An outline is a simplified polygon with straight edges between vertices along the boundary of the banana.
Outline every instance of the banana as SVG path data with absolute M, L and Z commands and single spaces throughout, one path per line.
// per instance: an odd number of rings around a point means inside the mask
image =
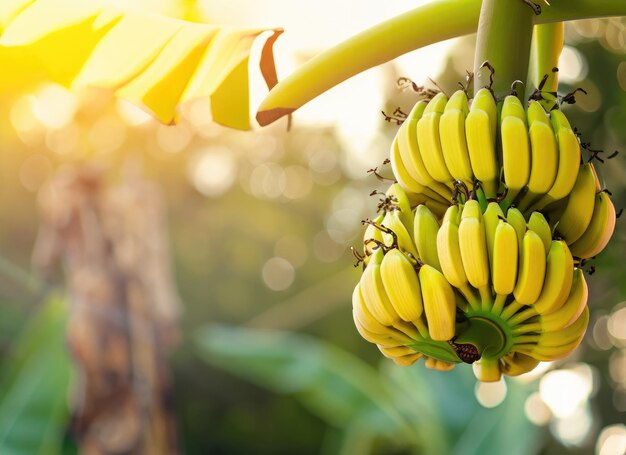
M 558 169 L 555 181 L 547 194 L 542 197 L 533 207 L 540 209 L 568 196 L 575 184 L 579 170 L 581 158 L 580 144 L 576 135 L 573 131 L 565 115 L 560 110 L 552 110 L 550 113 L 550 118 L 554 132 L 558 141 Z
M 498 359 L 486 358 L 482 358 L 478 361 L 473 363 L 473 371 L 477 379 L 483 382 L 496 382 L 500 380 L 501 376 L 501 370 L 500 365 Z
M 419 279 L 413 265 L 406 256 L 397 249 L 392 249 L 385 254 L 380 266 L 380 273 L 384 289 L 394 310 L 402 320 L 409 322 L 417 320 L 422 316 L 423 308 Z
M 556 228 L 557 233 L 569 244 L 573 243 L 581 237 L 591 222 L 596 198 L 595 177 L 592 164 L 588 163 L 581 167 L 574 186 L 569 196 L 564 210 L 561 215 Z
M 437 250 L 442 272 L 450 284 L 459 289 L 468 302 L 475 308 L 481 307 L 468 283 L 468 280 L 463 265 L 459 243 L 459 206 L 453 205 L 447 211 L 443 220 L 442 225 L 437 234 Z
M 516 96 L 507 96 L 504 101 L 501 113 L 501 122 L 500 126 L 504 180 L 508 191 L 504 201 L 505 208 L 511 205 L 521 190 L 525 187 L 529 180 L 531 169 L 531 154 L 525 113 L 522 104 Z
M 524 235 L 520 251 L 520 265 L 516 285 L 513 292 L 516 301 L 524 305 L 532 305 L 539 297 L 543 287 L 546 265 L 546 255 L 543 243 L 538 235 L 533 231 L 528 230 Z
M 393 307 L 390 301 L 383 284 L 380 271 L 380 267 L 383 257 L 383 252 L 380 247 L 373 252 L 370 261 L 362 275 L 360 282 L 360 287 L 362 294 L 363 300 L 367 309 L 376 320 L 385 326 L 390 326 L 399 321 L 400 318 Z
M 402 344 L 413 343 L 416 341 L 421 341 L 428 337 L 423 337 L 416 325 L 399 320 L 392 325 L 384 325 L 378 321 L 374 315 L 370 312 L 365 301 L 362 284 L 360 284 L 353 294 L 353 309 L 354 317 L 358 319 L 361 326 L 371 336 L 375 335 L 404 340 Z M 424 334 L 428 335 L 427 330 L 425 330 Z M 378 341 L 371 341 L 378 344 Z M 409 341 L 405 338 L 408 337 Z
M 386 197 L 389 201 L 390 208 L 399 212 L 398 214 L 400 219 L 404 225 L 406 229 L 410 232 L 413 225 L 413 215 L 410 202 L 408 196 L 399 184 L 395 183 L 388 188 L 385 194 Z
M 609 241 L 614 231 L 616 220 L 616 214 L 614 206 L 609 196 L 606 192 L 602 191 L 597 194 L 591 222 L 581 237 L 570 246 L 572 254 L 581 259 L 594 257 L 602 251 Z
M 468 151 L 474 176 L 482 183 L 487 198 L 496 197 L 498 189 L 499 171 L 495 146 L 496 142 L 497 114 L 497 109 L 494 98 L 487 88 L 483 88 L 476 93 L 466 119 L 465 128 Z
M 440 182 L 436 181 L 427 169 L 423 159 L 423 155 L 418 144 L 417 125 L 422 117 L 427 107 L 426 101 L 418 101 L 410 113 L 397 132 L 398 147 L 401 159 L 407 171 L 413 178 L 417 182 L 440 196 L 445 201 L 449 201 L 451 196 L 451 191 L 447 186 Z
M 440 271 L 442 271 L 438 255 L 436 239 L 439 228 L 439 223 L 436 218 L 426 205 L 418 205 L 415 210 L 414 220 L 413 235 L 419 258 L 422 263 L 430 265 Z
M 509 376 L 518 376 L 531 371 L 540 363 L 540 361 L 529 356 L 518 352 L 512 352 L 500 358 L 501 364 L 501 369 L 503 373 Z
M 466 140 L 465 123 L 469 110 L 467 96 L 463 91 L 459 90 L 450 97 L 440 118 L 439 130 L 441 147 L 445 164 L 453 179 L 463 181 L 468 187 L 472 187 L 474 177 L 472 169 Z
M 455 364 L 430 357 L 425 357 L 425 366 L 430 369 L 441 371 L 448 371 L 452 370 L 455 366 Z
M 379 214 L 373 221 L 374 224 L 368 224 L 366 227 L 363 240 L 364 242 L 364 250 L 365 258 L 364 262 L 366 266 L 372 254 L 374 249 L 378 247 L 378 242 L 382 243 L 383 239 L 381 230 L 375 226 L 380 226 L 384 218 L 384 214 Z
M 423 302 L 424 311 L 426 315 L 427 322 L 430 335 L 433 340 L 446 341 L 454 337 L 455 333 L 456 303 L 455 293 L 452 287 L 441 272 L 426 264 L 419 269 L 419 278 Z
M 492 279 L 494 290 L 497 294 L 506 295 L 513 292 L 516 284 L 518 268 L 518 243 L 516 231 L 511 225 L 501 219 L 495 231 L 493 258 Z
M 515 230 L 517 234 L 518 240 L 518 246 L 521 252 L 522 242 L 525 234 L 527 225 L 524 216 L 520 210 L 516 208 L 509 208 L 507 212 L 507 221 L 512 225 Z
M 441 116 L 444 111 L 447 101 L 447 96 L 443 93 L 438 93 L 428 104 L 416 126 L 418 144 L 424 164 L 428 173 L 437 181 L 451 186 L 453 179 L 446 165 L 443 154 L 440 139 L 440 129 L 439 125 Z
M 541 331 L 550 332 L 554 332 L 567 327 L 577 320 L 584 310 L 587 304 L 588 294 L 588 287 L 582 269 L 576 268 L 574 274 L 571 290 L 565 303 L 559 310 L 548 314 L 542 315 L 538 318 L 538 323 Z
M 539 314 L 548 314 L 557 310 L 563 306 L 570 292 L 573 279 L 573 275 L 574 265 L 572 255 L 566 243 L 561 240 L 555 240 L 552 243 L 549 253 L 547 257 L 545 277 L 543 287 L 538 299 L 534 302 L 534 307 Z
M 418 258 L 418 254 L 410 234 L 400 217 L 400 210 L 391 210 L 386 212 L 381 225 L 383 229 L 383 239 L 386 246 L 391 247 L 397 246 L 402 251 L 412 254 L 414 258 Z M 389 230 L 394 233 L 385 232 L 385 230 Z
M 381 344 L 388 346 L 401 346 L 415 342 L 412 338 L 390 326 L 384 326 L 373 317 L 367 308 L 362 295 L 360 283 L 356 285 L 352 296 L 353 312 L 353 318 L 357 329 L 363 338 L 372 343 Z
M 406 346 L 391 346 L 376 345 L 382 354 L 386 357 L 390 359 L 395 363 L 400 366 L 409 366 L 414 364 L 418 360 L 423 357 L 423 354 L 415 351 L 411 348 Z
M 458 230 L 459 244 L 463 267 L 469 283 L 480 291 L 484 306 L 491 303 L 491 294 L 488 288 L 490 281 L 489 259 L 483 219 L 479 203 L 475 200 L 470 200 L 464 205 Z
M 563 357 L 567 355 L 579 345 L 583 338 L 589 322 L 590 315 L 588 306 L 583 311 L 573 324 L 556 332 L 544 332 L 538 335 L 522 337 L 529 341 L 513 349 L 518 349 L 522 352 L 528 353 L 528 348 L 521 348 L 521 346 L 532 346 L 529 354 L 539 360 L 555 360 Z
M 499 221 L 504 218 L 504 213 L 497 202 L 490 202 L 487 207 L 483 215 L 483 220 L 485 228 L 489 258 L 490 270 L 493 270 L 494 265 L 493 260 L 493 253 L 495 234 Z
M 556 178 L 558 166 L 558 152 L 556 139 L 549 120 L 543 108 L 540 103 L 535 101 L 530 103 L 527 113 L 531 150 L 531 169 L 527 187 L 528 191 L 523 197 L 518 207 L 524 211 L 537 199 L 547 193 L 553 185 Z
M 418 182 L 407 170 L 401 156 L 398 141 L 398 136 L 397 134 L 392 143 L 390 151 L 390 162 L 393 174 L 400 186 L 413 198 L 417 198 L 419 202 L 424 202 L 428 201 L 430 205 L 435 204 L 445 207 L 449 205 L 448 200 L 434 191 Z
M 546 255 L 548 254 L 551 246 L 552 238 L 552 232 L 549 224 L 545 217 L 540 212 L 536 211 L 531 214 L 531 215 L 528 221 L 527 226 L 528 230 L 534 231 L 541 239 L 544 245 L 546 251 Z

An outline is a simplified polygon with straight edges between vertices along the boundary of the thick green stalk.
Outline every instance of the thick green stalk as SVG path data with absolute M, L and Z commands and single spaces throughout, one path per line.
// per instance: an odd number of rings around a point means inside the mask
M 542 90 L 547 91 L 556 91 L 558 86 L 558 72 L 553 72 L 553 68 L 558 67 L 558 63 L 564 42 L 564 22 L 553 22 L 555 23 L 537 24 L 534 29 L 532 47 L 531 71 L 529 75 L 529 89 L 533 90 L 538 87 L 545 75 L 548 76 L 543 85 Z
M 479 19 L 474 68 L 475 77 L 474 88 L 475 92 L 484 87 L 491 87 L 497 98 L 510 93 L 512 81 L 518 80 L 525 82 L 527 76 L 534 17 L 535 14 L 531 8 L 521 0 L 483 0 Z M 492 84 L 492 75 L 490 69 L 482 66 L 484 62 L 489 62 L 494 71 Z

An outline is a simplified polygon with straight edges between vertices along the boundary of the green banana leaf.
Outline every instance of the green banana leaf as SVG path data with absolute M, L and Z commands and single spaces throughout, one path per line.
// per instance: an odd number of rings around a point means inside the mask
M 11 353 L 3 362 L 3 374 L 0 383 L 0 453 L 8 455 L 51 455 L 60 453 L 64 430 L 68 419 L 67 396 L 70 379 L 70 362 L 65 343 L 65 327 L 67 315 L 67 302 L 56 295 L 48 299 L 31 318 L 19 336 Z
M 197 338 L 200 354 L 209 364 L 219 367 L 278 393 L 295 393 L 315 413 L 333 425 L 342 426 L 345 422 L 366 418 L 376 409 L 375 415 L 369 416 L 381 430 L 390 430 L 394 428 L 393 416 L 386 416 L 377 410 L 391 405 L 391 396 L 373 368 L 340 349 L 307 336 L 285 332 L 261 331 L 214 325 L 200 332 Z
M 524 401 L 531 391 L 529 386 L 513 381 L 507 381 L 508 393 L 506 401 L 494 409 L 484 409 L 474 398 L 475 380 L 470 368 L 459 367 L 450 372 L 429 371 L 421 364 L 411 367 L 399 367 L 385 359 L 379 371 L 354 356 L 330 344 L 308 336 L 285 332 L 261 331 L 215 325 L 202 330 L 197 337 L 199 353 L 210 364 L 281 394 L 294 394 L 305 406 L 342 432 L 332 432 L 332 448 L 324 447 L 324 453 L 369 453 L 377 437 L 422 454 L 444 454 L 483 455 L 508 453 L 529 454 L 535 453 L 538 430 L 524 416 Z

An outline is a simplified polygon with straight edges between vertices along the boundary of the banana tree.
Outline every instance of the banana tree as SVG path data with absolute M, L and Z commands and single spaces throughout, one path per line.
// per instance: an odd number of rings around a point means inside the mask
M 589 322 L 588 289 L 581 267 L 605 248 L 615 228 L 616 212 L 608 191 L 602 188 L 592 161 L 597 154 L 587 148 L 560 108 L 575 101 L 576 91 L 558 94 L 558 61 L 563 45 L 564 21 L 594 17 L 626 15 L 626 3 L 619 1 L 556 1 L 538 4 L 531 0 L 435 1 L 378 25 L 321 54 L 274 87 L 259 108 L 256 119 L 263 126 L 292 113 L 319 94 L 359 72 L 417 48 L 452 37 L 477 32 L 474 68 L 464 87 L 452 95 L 425 90 L 409 114 L 396 119 L 401 126 L 391 146 L 389 160 L 394 182 L 382 196 L 376 217 L 367 220 L 361 253 L 356 250 L 357 264 L 363 263 L 363 274 L 353 293 L 353 318 L 360 334 L 398 364 L 409 366 L 424 356 L 428 367 L 447 371 L 459 363 L 476 363 L 474 371 L 480 381 L 498 381 L 503 373 L 514 377 L 534 369 L 540 361 L 553 361 L 569 356 L 581 342 Z

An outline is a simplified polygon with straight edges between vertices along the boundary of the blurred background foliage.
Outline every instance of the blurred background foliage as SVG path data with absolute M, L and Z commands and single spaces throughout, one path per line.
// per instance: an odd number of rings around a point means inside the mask
M 162 187 L 167 210 L 174 274 L 184 308 L 179 322 L 181 337 L 171 359 L 179 445 L 183 453 L 295 453 L 554 454 L 558 453 L 620 455 L 626 446 L 626 282 L 623 271 L 626 237 L 621 218 L 610 246 L 592 264 L 597 272 L 589 277 L 592 320 L 585 340 L 574 356 L 561 362 L 541 365 L 536 371 L 517 379 L 478 386 L 466 365 L 446 374 L 427 370 L 422 365 L 406 368 L 395 366 L 358 335 L 352 324 L 350 296 L 358 276 L 348 246 L 359 244 L 360 220 L 374 213 L 376 201 L 367 194 L 385 186 L 366 171 L 384 161 L 397 126 L 385 123 L 378 111 L 409 110 L 416 96 L 395 87 L 398 76 L 409 76 L 419 83 L 433 84 L 396 62 L 354 78 L 352 92 L 335 92 L 295 118 L 290 132 L 284 123 L 254 132 L 236 132 L 211 124 L 208 106 L 200 102 L 186 106 L 178 126 L 162 126 L 134 107 L 100 92 L 71 93 L 50 83 L 28 92 L 0 90 L 0 393 L 0 453 L 71 453 L 77 449 L 64 431 L 68 418 L 65 395 L 71 381 L 69 360 L 62 348 L 66 299 L 53 289 L 63 289 L 63 266 L 45 280 L 31 272 L 31 254 L 39 223 L 37 193 L 60 168 L 88 163 L 105 171 L 105 179 L 113 185 L 130 165 Z M 617 210 L 626 205 L 626 22 L 619 18 L 568 23 L 561 67 L 561 93 L 581 86 L 589 93 L 565 110 L 590 148 L 622 153 L 598 166 L 603 185 L 612 191 Z M 426 65 L 437 85 L 450 93 L 472 65 L 473 37 L 448 42 L 449 53 L 440 68 Z M 193 1 L 171 3 L 163 11 L 199 21 L 206 13 Z

